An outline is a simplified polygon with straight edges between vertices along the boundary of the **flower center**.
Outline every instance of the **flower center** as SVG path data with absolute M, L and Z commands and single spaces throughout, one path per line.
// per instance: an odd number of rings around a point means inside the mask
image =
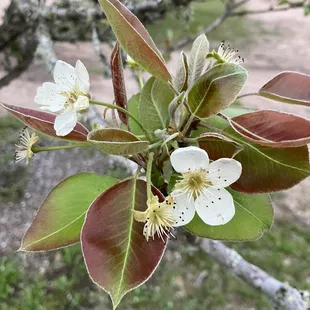
M 74 105 L 78 99 L 79 94 L 75 92 L 61 92 L 60 94 L 65 97 L 66 97 L 66 102 L 64 108 L 70 108 L 74 107 Z
M 147 221 L 158 227 L 161 227 L 170 228 L 174 222 L 175 218 L 174 218 L 172 206 L 170 206 L 168 201 L 166 202 L 160 203 L 157 201 L 152 200 L 149 206 L 149 207 L 147 211 Z
M 134 218 L 139 222 L 145 222 L 143 233 L 147 241 L 148 241 L 151 236 L 154 240 L 154 235 L 157 234 L 164 242 L 164 236 L 168 236 L 171 234 L 170 229 L 172 228 L 175 221 L 175 218 L 172 207 L 173 199 L 172 197 L 167 198 L 165 202 L 160 203 L 157 196 L 152 196 L 150 200 L 147 202 L 148 208 L 145 212 L 135 211 L 133 212 Z
M 204 189 L 209 186 L 211 185 L 211 183 L 208 179 L 206 170 L 202 169 L 198 170 L 192 171 L 187 172 L 182 175 L 183 179 L 179 181 L 176 185 L 176 189 L 180 189 L 184 192 L 186 192 L 195 199 L 199 196 L 200 196 Z

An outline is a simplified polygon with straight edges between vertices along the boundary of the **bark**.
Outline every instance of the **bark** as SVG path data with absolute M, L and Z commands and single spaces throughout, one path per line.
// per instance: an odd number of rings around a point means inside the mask
M 256 266 L 246 261 L 234 250 L 217 241 L 206 239 L 202 239 L 200 245 L 201 249 L 219 263 L 229 270 L 233 274 L 237 276 L 253 287 L 257 289 L 270 298 L 274 305 L 274 309 L 283 310 L 307 310 L 309 305 L 309 292 L 300 291 L 287 284 L 281 282 L 271 276 Z

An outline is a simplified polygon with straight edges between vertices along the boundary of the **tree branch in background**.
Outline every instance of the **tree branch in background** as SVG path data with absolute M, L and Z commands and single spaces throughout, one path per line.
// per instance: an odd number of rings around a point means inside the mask
M 10 5 L 6 11 L 2 25 L 0 27 L 0 50 L 10 45 L 14 41 L 21 35 L 29 30 L 33 30 L 36 26 L 38 22 L 40 16 L 37 8 L 39 3 L 35 0 L 23 0 L 25 1 L 12 0 Z
M 222 14 L 218 17 L 200 33 L 208 34 L 223 23 L 227 19 L 231 17 L 259 14 L 274 12 L 284 11 L 288 10 L 292 8 L 302 8 L 304 5 L 304 1 L 293 2 L 286 5 L 281 6 L 277 7 L 275 6 L 271 6 L 266 9 L 256 10 L 237 10 L 252 0 L 242 0 L 238 2 L 231 0 L 226 0 L 224 10 Z M 193 42 L 198 35 L 199 34 L 195 34 L 182 39 L 175 43 L 170 49 L 170 51 L 179 49 Z
M 53 42 L 50 35 L 46 25 L 42 24 L 38 27 L 37 36 L 39 44 L 37 49 L 37 53 L 43 60 L 49 73 L 52 73 L 55 65 L 58 59 L 53 46 Z
M 8 85 L 12 81 L 17 78 L 29 67 L 33 60 L 34 59 L 37 46 L 38 43 L 36 39 L 33 35 L 33 34 L 32 30 L 28 32 L 24 35 L 28 37 L 27 38 L 23 37 L 19 38 L 16 43 L 19 49 L 18 54 L 19 52 L 19 56 L 17 62 L 17 63 L 14 67 L 10 69 L 6 75 L 0 79 L 0 88 L 1 88 Z
M 217 241 L 206 239 L 200 239 L 200 248 L 219 263 L 229 270 L 232 274 L 237 276 L 250 285 L 260 291 L 271 299 L 275 309 L 288 310 L 307 310 L 309 305 L 309 292 L 305 291 L 300 291 L 287 284 L 285 284 L 272 277 L 264 271 L 246 261 L 234 250 Z
M 3 51 L 4 59 L 2 62 L 7 73 L 0 80 L 0 88 L 5 86 L 18 77 L 28 68 L 34 58 L 37 45 L 37 41 L 33 34 L 36 30 L 38 24 L 39 16 L 37 8 L 37 2 L 34 0 L 21 1 L 13 0 L 12 1 L 5 14 L 3 23 L 0 27 L 0 51 Z M 11 63 L 16 63 L 12 67 Z

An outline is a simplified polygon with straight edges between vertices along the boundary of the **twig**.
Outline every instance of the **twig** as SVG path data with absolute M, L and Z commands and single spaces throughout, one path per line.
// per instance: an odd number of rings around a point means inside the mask
M 212 31 L 224 22 L 225 19 L 229 17 L 231 12 L 231 8 L 229 4 L 231 2 L 227 1 L 226 4 L 224 11 L 221 15 L 217 18 L 206 28 L 202 31 L 202 33 L 207 34 Z M 195 40 L 197 36 L 197 34 L 186 37 L 174 44 L 171 48 L 171 50 L 176 50 L 182 48 Z
M 231 1 L 227 0 L 226 5 L 222 14 L 217 18 L 206 28 L 201 33 L 207 34 L 209 33 L 222 24 L 226 19 L 231 17 L 251 15 L 258 14 L 262 14 L 272 12 L 286 11 L 292 8 L 299 8 L 303 6 L 303 2 L 300 2 L 281 7 L 270 7 L 266 9 L 256 10 L 248 10 L 234 11 L 245 4 L 251 0 L 243 0 L 237 3 L 232 5 Z M 172 51 L 182 48 L 195 40 L 198 35 L 199 34 L 195 34 L 182 39 L 174 44 L 169 50 Z
M 207 239 L 202 239 L 200 245 L 201 249 L 218 262 L 229 270 L 233 274 L 237 276 L 253 287 L 260 291 L 270 298 L 274 305 L 274 308 L 280 310 L 307 310 L 307 304 L 309 296 L 309 292 L 300 291 L 290 286 L 279 281 L 268 274 L 266 272 L 244 260 L 236 251 L 226 246 L 221 242 Z

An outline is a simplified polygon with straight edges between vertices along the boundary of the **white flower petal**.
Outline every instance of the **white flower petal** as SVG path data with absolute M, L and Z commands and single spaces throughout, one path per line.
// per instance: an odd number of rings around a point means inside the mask
M 60 94 L 61 90 L 59 86 L 53 83 L 47 82 L 42 85 L 42 86 L 38 88 L 37 93 L 34 99 L 35 103 L 43 106 L 42 108 L 51 112 L 59 112 L 63 107 L 67 100 L 65 96 L 61 95 Z
M 234 201 L 230 193 L 226 189 L 222 189 L 208 188 L 205 194 L 200 195 L 195 201 L 195 207 L 196 211 L 201 219 L 207 224 L 213 226 L 223 225 L 230 221 L 233 217 L 235 213 Z
M 76 73 L 74 67 L 73 67 L 69 64 L 63 61 L 59 60 L 56 63 L 54 70 L 54 80 L 57 85 L 58 85 L 65 91 L 72 92 L 75 87 L 77 79 Z
M 89 75 L 87 70 L 83 63 L 79 60 L 76 63 L 75 70 L 75 74 L 76 72 L 78 86 L 79 90 L 85 93 L 86 95 L 89 91 L 90 87 L 89 79 Z
M 209 179 L 212 183 L 214 187 L 222 187 L 220 188 L 226 187 L 230 185 L 239 179 L 240 175 L 241 175 L 242 169 L 241 163 L 233 159 L 226 158 L 222 158 L 213 162 L 209 165 L 208 173 L 208 177 Z
M 67 109 L 61 114 L 56 117 L 54 125 L 54 128 L 56 132 L 56 135 L 61 136 L 65 136 L 71 132 L 74 128 L 77 122 L 77 115 L 75 110 L 73 109 Z
M 75 110 L 78 111 L 84 110 L 88 108 L 89 106 L 89 98 L 86 96 L 79 96 L 77 100 L 74 105 Z
M 188 170 L 192 170 L 207 169 L 209 165 L 209 158 L 207 152 L 197 147 L 191 146 L 189 147 L 179 148 L 172 153 L 170 158 L 172 166 L 173 166 L 174 170 L 180 173 L 184 173 L 190 171 Z
M 185 193 L 180 194 L 179 192 L 175 191 L 170 194 L 174 198 L 174 202 L 172 207 L 173 209 L 173 213 L 175 217 L 175 221 L 173 225 L 171 226 L 176 227 L 177 227 L 185 225 L 189 223 L 193 218 L 195 214 L 195 204 L 193 199 L 191 198 Z

